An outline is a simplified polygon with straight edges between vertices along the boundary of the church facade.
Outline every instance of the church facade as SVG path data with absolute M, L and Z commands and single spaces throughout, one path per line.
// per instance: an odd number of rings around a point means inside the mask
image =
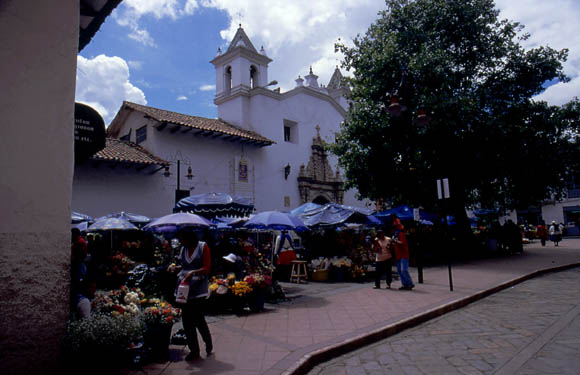
M 323 145 L 333 142 L 347 111 L 346 88 L 341 85 L 342 77 L 337 67 L 327 87 L 320 86 L 312 69 L 304 78 L 298 77 L 294 88 L 286 92 L 269 88 L 277 83 L 268 79 L 268 66 L 272 61 L 262 49 L 258 52 L 240 26 L 226 52 L 220 52 L 211 62 L 216 70 L 216 95 L 214 101 L 218 109 L 218 119 L 212 119 L 182 114 L 125 101 L 108 129 L 108 136 L 125 142 L 137 144 L 147 152 L 168 163 L 161 165 L 144 181 L 142 177 L 134 183 L 119 184 L 120 190 L 114 189 L 104 176 L 100 183 L 78 185 L 80 190 L 73 192 L 73 210 L 96 216 L 122 210 L 152 216 L 159 216 L 171 212 L 176 200 L 186 195 L 214 192 L 222 192 L 246 197 L 253 201 L 257 211 L 270 210 L 289 210 L 309 201 L 320 203 L 333 202 L 356 206 L 365 206 L 365 202 L 357 200 L 353 190 L 345 190 L 343 178 L 335 156 L 328 153 Z M 158 198 L 138 199 L 141 189 L 152 191 L 146 184 L 158 191 Z M 102 199 L 88 199 L 103 193 L 98 191 L 107 186 L 109 191 Z M 112 194 L 116 195 L 114 206 L 104 202 Z M 133 179 L 124 171 L 124 179 Z M 133 196 L 124 200 L 123 195 Z

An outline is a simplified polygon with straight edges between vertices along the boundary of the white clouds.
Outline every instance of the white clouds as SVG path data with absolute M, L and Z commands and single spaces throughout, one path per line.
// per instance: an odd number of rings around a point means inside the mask
M 133 61 L 127 61 L 128 66 L 132 69 L 137 70 L 139 70 L 143 68 L 143 63 L 144 62 L 135 60 Z
M 547 89 L 541 94 L 533 99 L 545 101 L 552 105 L 562 105 L 570 101 L 575 97 L 580 97 L 580 77 L 576 77 L 567 83 L 558 83 L 552 86 Z
M 575 96 L 580 96 L 580 49 L 580 25 L 577 21 L 580 17 L 580 3 L 576 1 L 564 0 L 541 1 L 537 0 L 496 0 L 497 7 L 501 10 L 500 17 L 520 22 L 525 26 L 524 32 L 530 33 L 532 37 L 523 44 L 527 48 L 531 48 L 546 45 L 556 49 L 570 48 L 568 61 L 564 65 L 564 70 L 573 80 L 568 83 L 559 83 L 550 87 L 543 93 L 536 98 L 545 100 L 554 105 L 560 105 L 571 100 Z
M 207 84 L 199 87 L 200 91 L 212 91 L 216 89 L 216 85 L 214 84 Z
M 92 106 L 99 111 L 107 124 L 111 121 L 119 108 L 123 100 L 127 100 L 141 104 L 147 104 L 146 98 L 142 90 L 132 84 L 129 79 L 129 66 L 122 58 L 115 56 L 111 57 L 104 55 L 100 55 L 92 59 L 88 59 L 79 55 L 77 62 L 77 80 L 76 101 L 82 102 Z
M 144 16 L 149 15 L 157 19 L 168 18 L 173 20 L 186 15 L 192 15 L 199 6 L 197 0 L 124 0 L 119 9 L 114 15 L 119 25 L 128 27 L 130 30 L 128 37 L 146 46 L 153 47 L 157 45 L 147 29 L 142 28 L 139 24 L 139 20 Z
M 188 97 L 184 95 L 179 95 L 181 96 L 178 96 L 176 100 L 179 101 L 184 101 L 188 100 Z
M 281 0 L 269 0 L 266 7 L 264 2 L 252 0 L 205 0 L 200 3 L 205 7 L 213 7 L 227 12 L 231 20 L 229 28 L 220 32 L 225 45 L 233 38 L 240 22 L 257 49 L 263 44 L 274 62 L 270 66 L 269 78 L 278 80 L 283 90 L 294 88 L 294 80 L 299 74 L 303 76 L 308 74 L 308 67 L 312 65 L 315 74 L 320 76 L 319 80 L 320 84 L 327 84 L 334 70 L 335 65 L 340 65 L 341 56 L 334 52 L 334 44 L 340 36 L 347 43 L 360 33 L 364 33 L 377 17 L 377 12 L 385 7 L 384 0 L 297 0 L 293 1 Z

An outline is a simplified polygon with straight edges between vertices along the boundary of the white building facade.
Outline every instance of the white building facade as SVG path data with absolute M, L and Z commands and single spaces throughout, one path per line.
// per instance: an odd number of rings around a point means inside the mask
M 94 216 L 122 210 L 153 216 L 167 214 L 173 209 L 176 198 L 175 190 L 181 190 L 183 195 L 216 192 L 243 196 L 252 200 L 257 211 L 270 210 L 289 210 L 309 201 L 322 203 L 331 202 L 364 207 L 366 202 L 358 201 L 353 190 L 345 191 L 336 157 L 326 152 L 324 144 L 333 142 L 347 111 L 346 88 L 341 87 L 341 73 L 337 68 L 327 87 L 320 87 L 312 71 L 303 79 L 298 77 L 295 89 L 282 93 L 269 89 L 268 66 L 272 61 L 263 51 L 258 52 L 240 26 L 227 51 L 218 54 L 211 62 L 216 70 L 216 96 L 214 101 L 218 108 L 218 119 L 203 118 L 125 102 L 108 129 L 109 136 L 138 144 L 153 155 L 171 163 L 167 171 L 153 175 L 148 183 L 159 186 L 157 199 L 144 199 L 141 204 L 119 205 L 124 201 L 136 202 L 140 199 L 123 199 L 122 196 L 139 196 L 142 189 L 151 190 L 142 184 L 115 184 L 115 208 L 104 202 L 110 195 L 102 197 L 103 202 L 89 198 L 97 193 L 98 185 L 85 184 L 75 179 L 75 190 L 73 194 L 73 209 Z M 189 166 L 192 174 L 191 180 L 187 178 Z M 179 178 L 177 168 L 178 160 L 180 165 Z

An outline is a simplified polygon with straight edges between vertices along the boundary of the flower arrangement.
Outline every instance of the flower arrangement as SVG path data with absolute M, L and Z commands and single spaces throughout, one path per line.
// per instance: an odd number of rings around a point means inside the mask
M 181 310 L 172 306 L 172 305 L 166 302 L 163 302 L 156 298 L 148 300 L 149 306 L 144 309 L 142 314 L 142 318 L 145 323 L 149 325 L 161 324 L 162 325 L 170 325 L 176 322 L 180 318 L 181 314 Z
M 230 288 L 234 296 L 241 297 L 243 297 L 247 295 L 252 292 L 252 288 L 247 282 L 243 281 L 238 281 L 233 284 Z
M 106 314 L 117 317 L 116 316 L 128 314 L 135 316 L 140 313 L 139 305 L 145 300 L 143 292 L 138 288 L 129 288 L 123 285 L 120 289 L 104 292 L 97 293 L 92 303 L 92 310 L 101 314 Z
M 113 316 L 105 314 L 94 314 L 87 318 L 70 322 L 67 327 L 66 342 L 72 352 L 92 351 L 98 349 L 120 351 L 130 348 L 135 343 L 140 341 L 143 336 L 143 325 L 142 321 L 134 316 L 130 315 Z
M 254 273 L 247 276 L 244 278 L 244 282 L 245 282 L 253 288 L 258 288 L 262 289 L 267 288 L 267 287 L 272 285 L 272 281 L 270 276 L 269 275 L 265 275 L 258 273 Z
M 356 265 L 355 266 L 351 268 L 351 277 L 354 279 L 360 279 L 364 277 L 365 275 L 365 271 L 363 268 Z

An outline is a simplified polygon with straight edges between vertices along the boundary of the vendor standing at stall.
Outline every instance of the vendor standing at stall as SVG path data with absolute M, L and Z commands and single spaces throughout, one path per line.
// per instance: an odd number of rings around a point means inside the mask
M 380 289 L 380 283 L 382 275 L 386 273 L 387 290 L 391 288 L 392 278 L 392 254 L 391 250 L 392 244 L 392 239 L 384 235 L 384 230 L 377 230 L 377 236 L 374 241 L 374 251 L 376 254 L 375 265 L 376 269 L 375 278 L 375 284 L 374 289 Z
M 183 313 L 182 318 L 183 325 L 187 338 L 187 342 L 190 352 L 185 359 L 189 361 L 199 359 L 200 357 L 200 350 L 196 332 L 198 330 L 204 342 L 207 355 L 211 354 L 213 349 L 212 338 L 204 315 L 205 311 L 205 306 L 208 295 L 208 276 L 211 266 L 211 258 L 209 246 L 204 242 L 200 241 L 198 235 L 195 231 L 185 229 L 179 231 L 178 238 L 182 245 L 181 251 L 178 258 L 181 265 L 181 269 L 178 275 L 178 286 L 182 281 L 189 282 L 189 291 L 186 304 L 182 306 Z

